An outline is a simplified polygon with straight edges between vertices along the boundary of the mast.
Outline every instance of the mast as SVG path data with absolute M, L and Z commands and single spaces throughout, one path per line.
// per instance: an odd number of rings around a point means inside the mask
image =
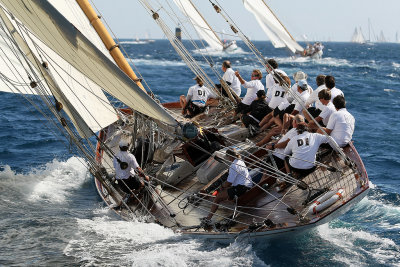
M 139 79 L 126 60 L 119 47 L 115 42 L 105 27 L 100 18 L 96 13 L 90 4 L 88 0 L 76 0 L 76 1 L 80 7 L 103 42 L 110 54 L 117 64 L 119 68 L 133 80 L 142 90 L 146 92 L 144 88 Z

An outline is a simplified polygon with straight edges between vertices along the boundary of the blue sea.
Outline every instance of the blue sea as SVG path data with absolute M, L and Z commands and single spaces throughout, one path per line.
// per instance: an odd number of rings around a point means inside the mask
M 185 239 L 169 230 L 155 224 L 146 224 L 139 221 L 123 221 L 106 208 L 96 191 L 93 181 L 83 163 L 83 159 L 72 153 L 69 143 L 46 126 L 46 121 L 18 95 L 0 92 L 0 266 L 248 266 L 400 266 L 400 258 L 400 48 L 400 44 L 381 44 L 361 45 L 349 43 L 325 42 L 324 59 L 316 61 L 302 58 L 293 59 L 283 50 L 273 49 L 270 43 L 260 41 L 254 43 L 265 57 L 276 59 L 282 69 L 290 75 L 300 70 L 308 74 L 308 81 L 315 89 L 315 77 L 319 74 L 333 75 L 339 88 L 345 93 L 348 109 L 356 119 L 354 141 L 368 172 L 372 188 L 368 196 L 342 216 L 305 234 L 264 243 L 249 243 L 246 239 L 227 244 L 195 239 Z M 165 39 L 148 44 L 123 44 L 124 48 L 132 59 L 135 67 L 145 79 L 155 94 L 164 102 L 178 100 L 179 95 L 186 94 L 188 88 L 194 84 L 193 75 Z M 220 67 L 223 60 L 230 59 L 234 69 L 240 71 L 243 77 L 249 80 L 252 69 L 262 68 L 242 42 L 238 42 L 241 49 L 233 53 L 213 53 L 210 62 L 221 72 Z M 215 80 L 208 63 L 192 48 L 193 55 Z

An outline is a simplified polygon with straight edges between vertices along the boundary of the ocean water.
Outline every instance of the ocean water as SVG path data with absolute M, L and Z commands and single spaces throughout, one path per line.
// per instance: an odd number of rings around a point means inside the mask
M 316 266 L 320 265 L 343 266 L 400 266 L 400 142 L 398 133 L 400 129 L 400 44 L 361 45 L 346 43 L 325 43 L 324 59 L 317 61 L 301 58 L 295 59 L 288 57 L 285 51 L 273 49 L 268 42 L 254 42 L 264 56 L 276 58 L 281 68 L 291 75 L 299 69 L 307 73 L 309 83 L 315 88 L 315 76 L 321 73 L 335 76 L 338 88 L 343 89 L 348 105 L 348 109 L 356 118 L 354 141 L 368 172 L 372 188 L 368 196 L 341 217 L 310 232 L 290 238 L 263 243 L 251 243 L 246 240 L 235 241 L 229 245 L 195 239 L 187 239 L 155 224 L 146 224 L 139 221 L 122 221 L 106 208 L 98 196 L 92 180 L 84 165 L 84 160 L 71 153 L 68 143 L 45 127 L 46 121 L 17 95 L 0 92 L 0 266 L 17 266 L 32 265 L 39 266 L 259 266 Z M 135 66 L 162 101 L 176 101 L 193 83 L 193 75 L 179 58 L 166 40 L 159 40 L 151 44 L 128 44 L 124 45 Z M 222 60 L 230 59 L 235 70 L 239 70 L 244 78 L 249 79 L 252 69 L 261 67 L 240 41 L 241 50 L 233 54 L 213 53 L 212 62 L 219 71 Z M 203 60 L 200 54 L 193 51 L 202 66 L 208 70 L 208 63 Z

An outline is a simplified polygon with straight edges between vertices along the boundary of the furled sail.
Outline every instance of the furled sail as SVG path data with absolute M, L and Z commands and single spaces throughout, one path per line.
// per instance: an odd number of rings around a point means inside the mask
M 2 4 L 16 17 L 45 45 L 50 48 L 78 71 L 112 95 L 117 98 L 125 104 L 137 111 L 156 119 L 172 125 L 176 125 L 176 120 L 144 92 L 103 53 L 94 45 L 72 24 L 47 1 L 43 0 L 21 1 L 23 0 L 1 0 Z
M 301 52 L 304 50 L 294 39 L 263 0 L 243 0 L 243 3 L 246 9 L 253 14 L 263 30 L 268 37 L 275 48 L 287 47 L 292 53 Z
M 351 42 L 355 43 L 359 43 L 361 44 L 365 43 L 365 39 L 362 33 L 361 28 L 358 28 L 356 27 L 352 37 L 351 40 Z
M 178 7 L 186 16 L 191 22 L 199 36 L 208 43 L 211 48 L 217 50 L 223 50 L 223 44 L 221 40 L 211 28 L 197 9 L 190 0 L 173 0 Z

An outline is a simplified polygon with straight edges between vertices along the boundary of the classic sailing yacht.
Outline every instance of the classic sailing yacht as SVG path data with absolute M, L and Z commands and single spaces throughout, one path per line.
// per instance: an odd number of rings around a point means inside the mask
M 363 44 L 367 43 L 366 42 L 361 30 L 361 27 L 358 28 L 356 27 L 352 37 L 351 40 L 351 42 L 356 43 Z
M 269 7 L 263 0 L 243 0 L 244 7 L 250 12 L 254 15 L 257 21 L 263 30 L 270 40 L 272 44 L 275 48 L 286 48 L 294 55 L 305 55 L 304 53 L 305 49 L 297 43 L 297 42 Z M 311 52 L 309 56 L 316 59 L 322 58 L 323 53 L 321 45 L 317 47 L 319 48 Z
M 89 170 L 93 176 L 99 193 L 105 203 L 124 219 L 140 218 L 148 222 L 156 222 L 177 232 L 196 237 L 225 241 L 231 241 L 239 237 L 247 237 L 254 240 L 280 237 L 307 230 L 336 218 L 364 197 L 369 191 L 368 177 L 361 159 L 352 143 L 343 148 L 324 149 L 319 152 L 315 171 L 300 180 L 264 162 L 271 151 L 253 144 L 262 136 L 250 136 L 248 130 L 232 119 L 233 99 L 220 96 L 220 105 L 191 119 L 182 118 L 179 103 L 165 103 L 161 105 L 152 95 L 147 93 L 97 15 L 86 0 L 30 0 L 0 0 L 0 32 L 3 38 L 2 48 L 9 48 L 0 57 L 1 82 L 13 92 L 18 93 L 32 92 L 32 95 L 21 95 L 36 108 L 61 135 L 74 145 L 75 151 L 85 159 Z M 233 202 L 221 203 L 215 217 L 217 221 L 210 225 L 202 225 L 200 219 L 207 214 L 229 165 L 225 158 L 226 150 L 233 147 L 237 148 L 250 171 L 252 188 Z M 112 163 L 121 140 L 128 142 L 141 167 L 151 178 L 142 191 L 133 195 L 134 201 L 124 201 L 126 185 L 121 179 L 118 183 L 113 179 L 115 171 Z M 284 181 L 291 186 L 278 192 L 273 185 L 277 179 Z M 163 24 L 160 17 L 155 11 L 152 16 L 158 23 Z

